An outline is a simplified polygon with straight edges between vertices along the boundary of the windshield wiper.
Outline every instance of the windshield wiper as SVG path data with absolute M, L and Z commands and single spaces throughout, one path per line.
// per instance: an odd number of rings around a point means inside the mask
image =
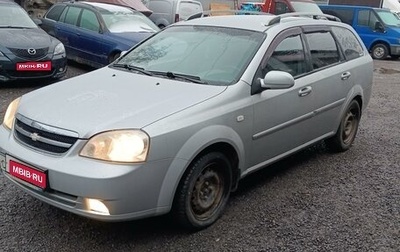
M 15 29 L 30 29 L 31 27 L 16 26 L 8 25 L 3 25 L 5 26 L 0 26 L 0 28 L 4 28 Z
M 132 65 L 126 64 L 122 64 L 116 63 L 111 66 L 113 67 L 123 68 L 131 71 L 136 71 L 144 74 L 149 76 L 153 76 L 153 73 L 144 69 L 144 68 L 139 67 Z
M 171 79 L 177 79 L 175 78 L 181 79 L 195 83 L 202 84 L 207 84 L 207 82 L 203 81 L 200 77 L 196 76 L 183 74 L 175 73 L 168 71 L 169 72 L 152 71 L 153 74 L 165 76 Z

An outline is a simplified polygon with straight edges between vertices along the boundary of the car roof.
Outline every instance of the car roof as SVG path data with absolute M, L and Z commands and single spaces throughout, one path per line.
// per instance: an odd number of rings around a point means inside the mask
M 369 6 L 347 5 L 334 5 L 322 4 L 318 6 L 321 8 L 333 8 L 350 9 L 370 9 L 385 10 L 389 10 L 385 8 L 378 8 Z
M 96 2 L 78 1 L 72 1 L 68 2 L 62 2 L 60 3 L 65 3 L 71 5 L 85 6 L 89 6 L 99 10 L 100 9 L 102 9 L 110 11 L 127 10 L 135 12 L 136 11 L 132 9 L 124 6 L 111 4 L 105 3 Z
M 341 23 L 336 21 L 332 21 L 317 19 L 311 17 L 304 17 L 307 15 L 314 15 L 309 13 L 286 13 L 288 14 L 278 15 L 269 14 L 263 15 L 231 15 L 211 16 L 200 18 L 194 19 L 187 21 L 179 22 L 172 25 L 199 25 L 232 28 L 250 30 L 261 32 L 263 32 L 268 29 L 268 28 L 280 23 L 284 23 L 291 27 L 291 23 L 297 26 L 302 25 L 328 25 L 334 23 Z M 317 16 L 325 16 L 319 14 Z

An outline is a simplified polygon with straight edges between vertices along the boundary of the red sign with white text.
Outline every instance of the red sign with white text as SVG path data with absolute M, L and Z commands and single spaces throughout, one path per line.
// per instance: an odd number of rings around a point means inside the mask
M 43 172 L 32 168 L 25 165 L 17 162 L 13 160 L 9 160 L 9 173 L 13 176 L 27 182 L 43 189 L 47 188 L 46 187 L 47 179 L 46 173 Z
M 17 63 L 16 66 L 16 70 L 19 71 L 51 71 L 51 61 L 48 61 L 44 62 L 31 62 Z

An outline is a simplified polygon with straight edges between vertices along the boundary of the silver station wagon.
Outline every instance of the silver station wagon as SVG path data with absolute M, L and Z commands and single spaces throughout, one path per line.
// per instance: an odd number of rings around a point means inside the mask
M 194 230 L 205 228 L 215 222 L 222 214 L 230 195 L 243 177 L 306 147 L 325 139 L 327 146 L 336 151 L 345 151 L 353 144 L 362 114 L 370 99 L 373 69 L 372 59 L 358 36 L 351 27 L 340 22 L 287 15 L 230 15 L 204 17 L 172 25 L 137 45 L 109 66 L 33 91 L 13 101 L 8 107 L 0 131 L 0 161 L 3 175 L 25 191 L 45 202 L 76 214 L 104 221 L 123 221 L 171 213 L 182 226 Z

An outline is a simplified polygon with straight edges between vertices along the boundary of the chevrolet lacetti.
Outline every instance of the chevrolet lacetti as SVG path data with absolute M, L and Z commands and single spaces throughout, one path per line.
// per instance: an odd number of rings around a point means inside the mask
M 2 174 L 26 192 L 45 202 L 76 214 L 103 221 L 123 221 L 171 213 L 182 226 L 194 230 L 207 227 L 218 219 L 226 206 L 230 193 L 237 188 L 239 180 L 247 175 L 302 149 L 323 140 L 332 150 L 345 151 L 353 144 L 362 114 L 370 99 L 373 69 L 372 59 L 358 36 L 351 27 L 343 23 L 285 14 L 281 16 L 267 15 L 237 15 L 204 17 L 174 24 L 140 43 L 110 65 L 86 74 L 47 86 L 17 98 L 8 106 L 0 132 L 0 158 Z

